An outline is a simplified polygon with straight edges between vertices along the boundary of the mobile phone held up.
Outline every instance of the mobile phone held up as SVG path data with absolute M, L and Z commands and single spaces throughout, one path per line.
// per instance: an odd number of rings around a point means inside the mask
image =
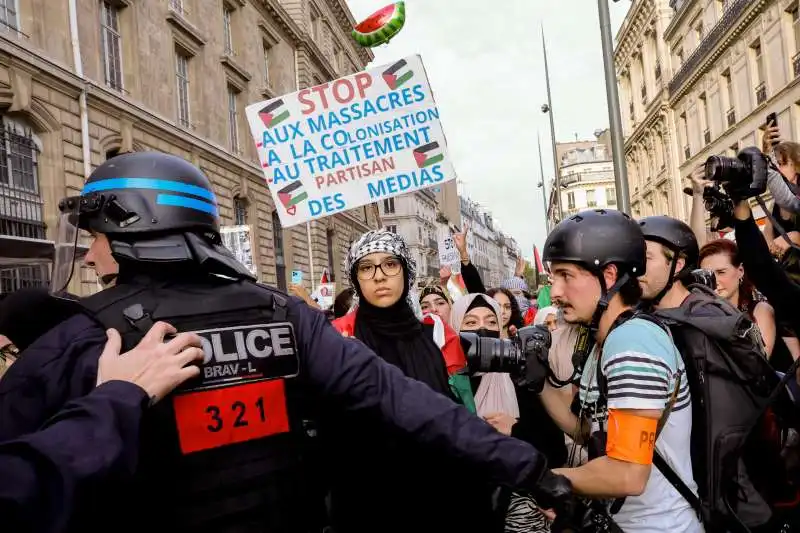
M 777 118 L 777 114 L 774 112 L 771 113 L 766 116 L 766 127 L 770 127 L 770 125 L 777 127 L 778 125 Z M 778 142 L 780 141 L 773 141 L 772 144 L 773 147 L 780 143 Z

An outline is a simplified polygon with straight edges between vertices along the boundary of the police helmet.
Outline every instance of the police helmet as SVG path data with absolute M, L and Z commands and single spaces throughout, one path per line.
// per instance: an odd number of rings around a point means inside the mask
M 159 152 L 135 152 L 120 155 L 108 160 L 95 169 L 87 181 L 80 196 L 63 200 L 59 206 L 62 212 L 71 211 L 78 214 L 77 222 L 80 228 L 110 235 L 119 235 L 149 233 L 219 232 L 218 206 L 210 181 L 197 167 L 179 157 Z
M 699 258 L 699 246 L 694 233 L 688 225 L 674 218 L 662 215 L 645 217 L 638 221 L 646 240 L 659 243 L 676 253 L 685 255 L 685 265 L 682 271 L 690 270 L 696 268 Z
M 646 261 L 646 247 L 642 231 L 637 223 L 628 215 L 616 210 L 597 209 L 580 212 L 559 223 L 549 234 L 544 247 L 543 260 L 549 262 L 564 262 L 575 263 L 598 275 L 608 264 L 615 264 L 620 272 L 638 277 L 644 274 Z

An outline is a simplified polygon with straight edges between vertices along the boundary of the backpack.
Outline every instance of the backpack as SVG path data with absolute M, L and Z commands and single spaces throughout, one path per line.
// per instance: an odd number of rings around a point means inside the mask
M 782 379 L 772 369 L 766 357 L 759 331 L 752 321 L 705 286 L 690 285 L 691 294 L 680 308 L 655 311 L 655 316 L 667 325 L 684 362 L 692 399 L 692 420 L 691 452 L 694 477 L 698 487 L 699 498 L 692 493 L 685 484 L 660 456 L 654 456 L 654 464 L 699 514 L 708 531 L 785 531 L 800 503 L 800 495 L 794 482 L 787 473 L 782 454 L 789 428 L 797 427 L 795 408 L 786 388 L 789 379 L 793 379 L 799 360 Z

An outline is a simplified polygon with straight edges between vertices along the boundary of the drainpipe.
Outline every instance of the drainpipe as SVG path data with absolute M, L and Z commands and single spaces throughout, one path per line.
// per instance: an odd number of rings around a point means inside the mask
M 70 31 L 75 73 L 83 82 L 79 98 L 79 104 L 81 119 L 81 133 L 83 157 L 84 169 L 84 180 L 91 174 L 91 154 L 87 100 L 86 82 L 83 72 L 77 18 L 77 0 L 69 0 L 68 4 L 69 8 L 69 17 Z
M 312 234 L 311 223 L 310 221 L 306 223 L 306 227 L 308 251 L 308 257 L 312 292 L 316 290 L 316 281 L 312 245 Z M 299 62 L 298 53 L 298 48 L 294 48 L 294 57 L 296 84 L 296 90 L 300 90 Z

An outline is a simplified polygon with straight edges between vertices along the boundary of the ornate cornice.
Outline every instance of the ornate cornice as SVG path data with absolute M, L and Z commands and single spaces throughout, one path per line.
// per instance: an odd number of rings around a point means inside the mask
M 638 47 L 640 47 L 643 41 L 643 37 L 650 26 L 650 22 L 655 13 L 655 6 L 652 0 L 634 0 L 633 5 L 626 16 L 617 35 L 617 45 L 614 55 L 615 63 L 618 69 L 624 68 L 629 59 Z
M 357 23 L 352 14 L 349 8 L 344 0 L 329 0 L 328 4 L 334 13 L 337 23 L 344 34 L 349 38 L 353 28 Z M 370 49 L 354 46 L 350 38 L 351 48 L 355 49 L 362 67 L 369 63 L 374 59 L 374 55 Z

